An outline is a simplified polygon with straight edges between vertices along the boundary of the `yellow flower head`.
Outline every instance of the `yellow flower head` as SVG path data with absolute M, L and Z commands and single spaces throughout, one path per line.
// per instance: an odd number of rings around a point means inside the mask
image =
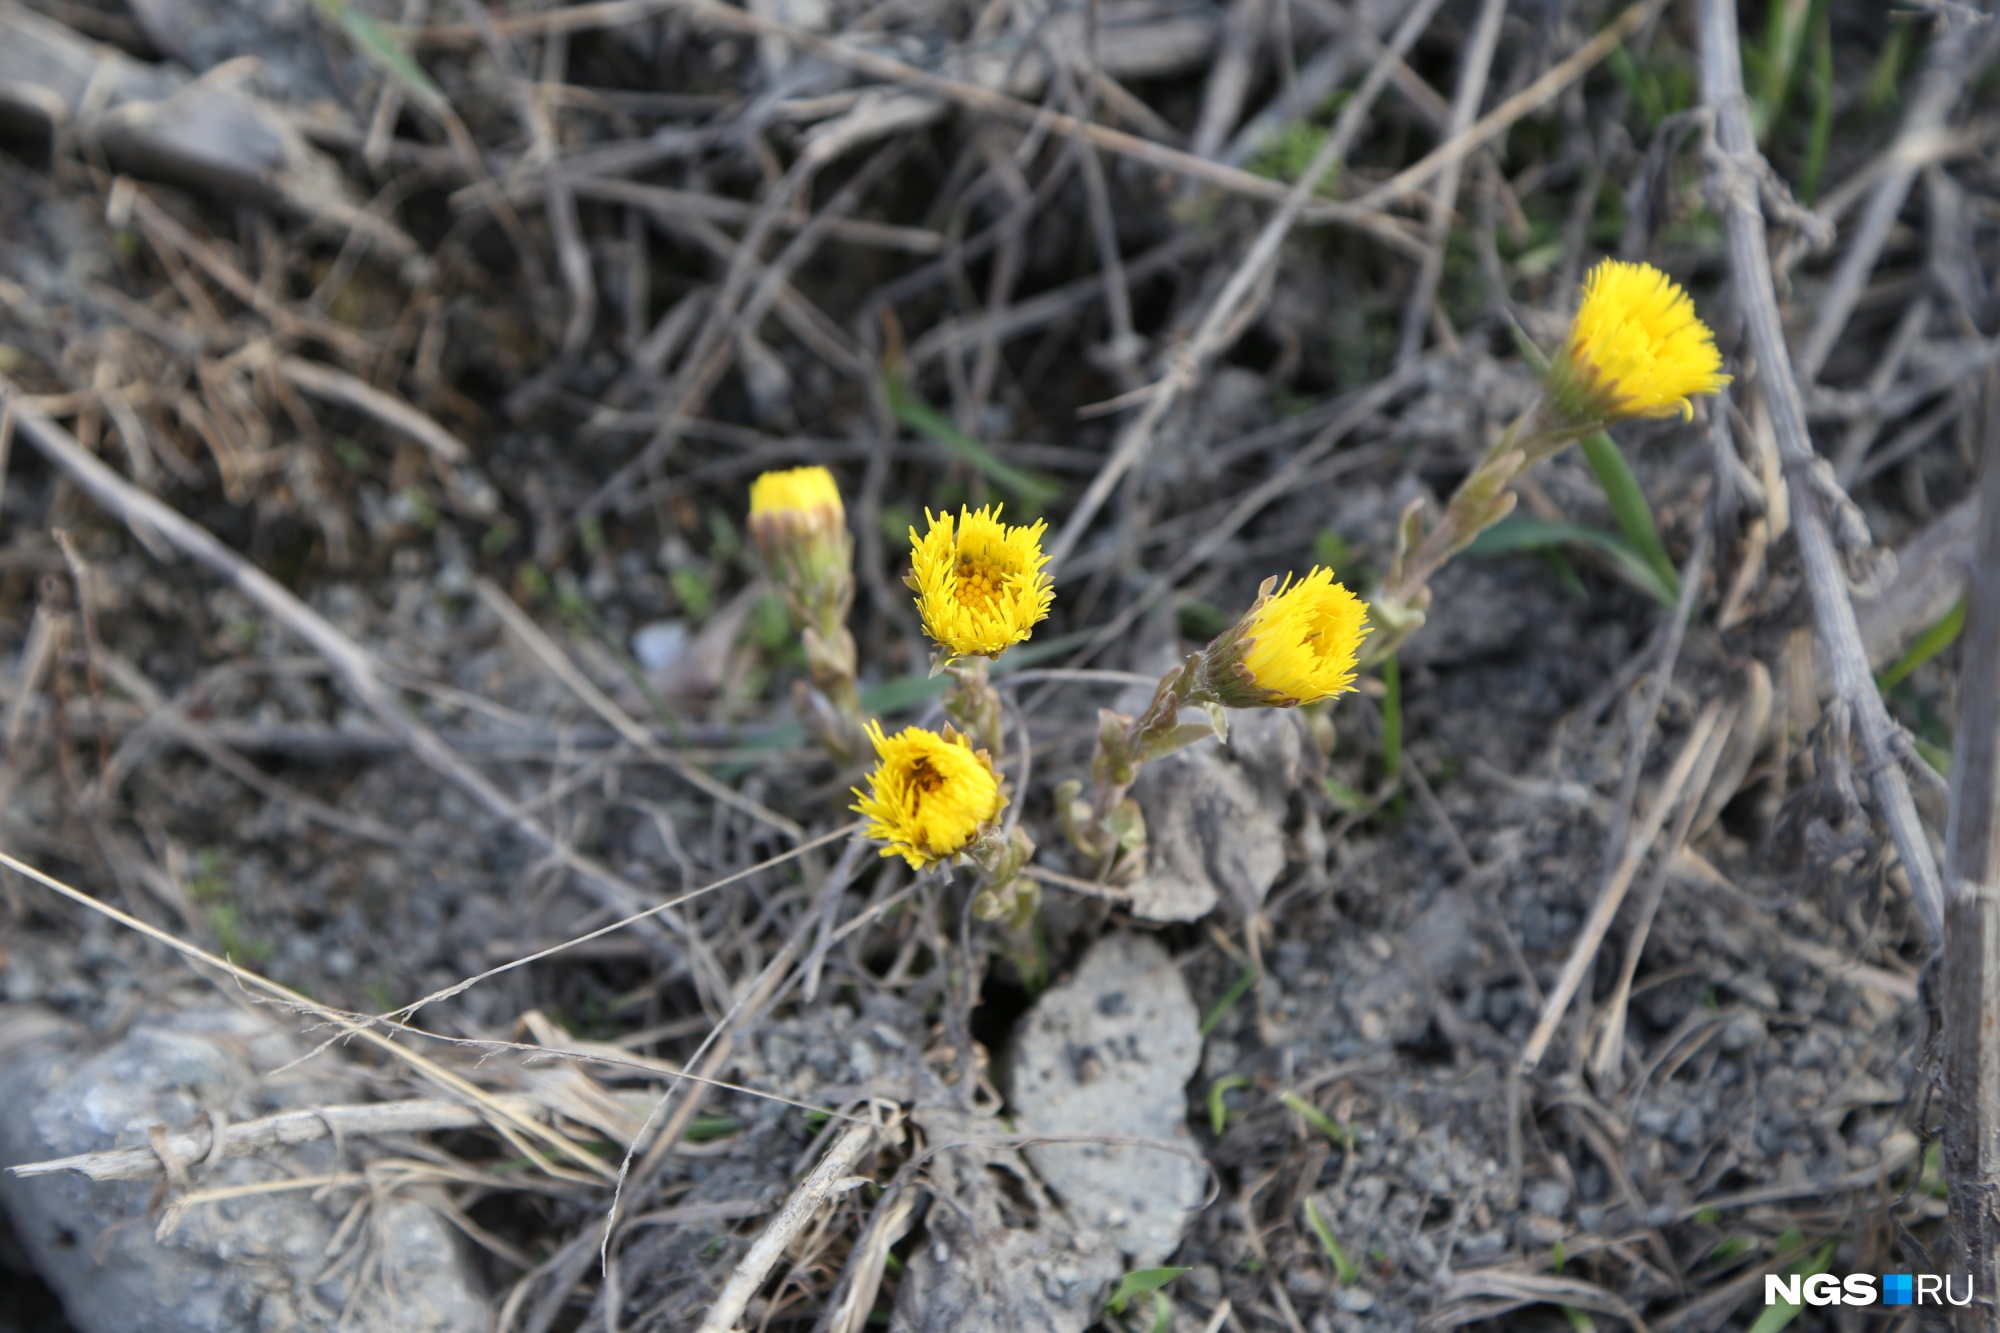
M 1251 610 L 1203 653 L 1199 669 L 1205 692 L 1230 707 L 1290 707 L 1331 697 L 1352 690 L 1359 646 L 1370 630 L 1365 603 L 1333 579 L 1332 571 L 1315 566 L 1298 582 L 1267 580 Z
M 825 467 L 804 466 L 787 470 L 764 472 L 752 483 L 750 498 L 752 519 L 782 512 L 806 511 L 829 506 L 837 516 L 845 517 L 842 501 L 835 479 Z
M 1052 579 L 1042 570 L 1047 561 L 1040 544 L 1046 524 L 1039 520 L 1030 526 L 1008 526 L 999 520 L 999 506 L 988 506 L 974 512 L 963 509 L 956 523 L 948 513 L 933 515 L 926 511 L 929 531 L 920 537 L 912 526 L 912 571 L 907 582 L 918 594 L 916 601 L 927 633 L 953 658 L 974 655 L 991 657 L 1028 638 L 1034 625 L 1046 616 L 1053 599 Z
M 901 854 L 914 870 L 950 858 L 971 843 L 983 825 L 996 818 L 1007 802 L 985 750 L 974 750 L 968 739 L 947 725 L 941 733 L 911 726 L 886 739 L 878 722 L 870 720 L 866 730 L 880 760 L 868 778 L 869 792 L 853 789 L 859 801 L 851 808 L 869 819 L 868 837 L 887 843 L 882 856 Z
M 1604 260 L 1586 277 L 1581 303 L 1564 345 L 1549 371 L 1549 399 L 1560 414 L 1576 424 L 1605 423 L 1636 417 L 1692 416 L 1691 395 L 1713 395 L 1732 380 L 1721 372 L 1722 361 L 1711 330 L 1699 319 L 1686 292 L 1663 273 L 1649 265 Z

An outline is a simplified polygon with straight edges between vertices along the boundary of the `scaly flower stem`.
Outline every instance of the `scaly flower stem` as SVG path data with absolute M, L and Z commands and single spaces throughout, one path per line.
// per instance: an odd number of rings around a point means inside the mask
M 1000 699 L 990 680 L 990 660 L 982 655 L 962 659 L 942 669 L 956 684 L 943 697 L 942 704 L 947 714 L 960 729 L 973 739 L 975 746 L 987 750 L 997 764 L 1003 755 L 1004 728 Z
M 1089 802 L 1081 800 L 1081 783 L 1072 779 L 1057 789 L 1057 806 L 1066 833 L 1076 849 L 1102 865 L 1123 850 L 1133 854 L 1134 865 L 1143 853 L 1145 836 L 1142 816 L 1128 794 L 1141 766 L 1210 736 L 1226 738 L 1226 722 L 1220 701 L 1200 684 L 1199 653 L 1164 674 L 1147 709 L 1135 718 L 1106 709 L 1100 711 L 1098 745 L 1092 771 L 1093 791 Z M 1206 707 L 1211 715 L 1207 723 L 1189 724 L 1180 722 L 1181 711 L 1194 704 Z
M 1512 483 L 1528 469 L 1602 427 L 1600 422 L 1581 425 L 1559 421 L 1540 397 L 1506 429 L 1452 494 L 1437 522 L 1425 532 L 1415 506 L 1406 511 L 1399 527 L 1396 553 L 1388 579 L 1371 601 L 1371 616 L 1384 632 L 1370 638 L 1361 656 L 1361 668 L 1373 669 L 1389 659 L 1423 623 L 1430 599 L 1429 581 L 1446 563 L 1513 510 L 1517 498 Z
M 965 855 L 980 868 L 981 876 L 971 904 L 973 914 L 983 921 L 1004 921 L 1016 931 L 1024 931 L 1033 919 L 1040 900 L 1039 884 L 1019 873 L 1033 858 L 1036 844 L 1019 824 L 1004 830 L 997 824 L 988 824 L 965 850 Z
M 855 642 L 845 623 L 845 604 L 831 604 L 818 608 L 792 607 L 802 626 L 801 636 L 811 682 L 795 681 L 793 696 L 794 708 L 807 730 L 842 763 L 851 763 L 870 751 L 856 679 L 857 652 Z

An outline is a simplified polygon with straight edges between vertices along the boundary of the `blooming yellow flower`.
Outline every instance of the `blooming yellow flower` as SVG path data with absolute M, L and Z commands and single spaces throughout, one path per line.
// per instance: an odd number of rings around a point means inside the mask
M 930 529 L 921 537 L 911 528 L 913 568 L 908 583 L 918 594 L 916 601 L 927 633 L 953 658 L 974 655 L 991 657 L 1028 638 L 1034 625 L 1046 616 L 1053 599 L 1053 582 L 1043 569 L 1047 561 L 1040 544 L 1046 524 L 1039 520 L 1030 526 L 1009 526 L 999 520 L 999 506 L 987 506 L 975 512 L 963 509 L 955 525 L 951 515 L 926 513 Z
M 1231 707 L 1290 707 L 1331 697 L 1352 690 L 1359 646 L 1369 631 L 1366 604 L 1333 578 L 1332 571 L 1316 566 L 1295 583 L 1289 578 L 1273 592 L 1274 580 L 1267 580 L 1250 612 L 1205 651 L 1200 664 L 1200 691 Z
M 1007 803 L 985 750 L 975 750 L 967 738 L 947 725 L 942 734 L 912 726 L 886 739 L 878 722 L 870 720 L 866 730 L 880 761 L 868 777 L 869 793 L 852 789 L 859 800 L 852 809 L 868 818 L 867 836 L 887 843 L 882 856 L 902 855 L 914 870 L 944 860 L 967 848 L 983 825 L 995 818 Z
M 1690 396 L 1715 394 L 1732 379 L 1721 372 L 1722 361 L 1711 330 L 1699 319 L 1686 292 L 1663 273 L 1649 265 L 1604 260 L 1587 275 L 1580 305 L 1563 347 L 1549 370 L 1549 400 L 1564 417 L 1579 424 L 1615 421 L 1635 417 L 1692 416 Z
M 826 467 L 805 466 L 787 470 L 764 472 L 752 484 L 750 498 L 752 518 L 789 511 L 806 511 L 825 506 L 844 518 L 844 508 L 836 482 Z

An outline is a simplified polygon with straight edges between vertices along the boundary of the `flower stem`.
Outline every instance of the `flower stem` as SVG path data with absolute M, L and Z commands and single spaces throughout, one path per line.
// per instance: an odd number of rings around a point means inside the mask
M 1226 725 L 1220 702 L 1201 683 L 1199 653 L 1164 674 L 1147 709 L 1135 718 L 1106 709 L 1100 712 L 1097 750 L 1092 769 L 1093 789 L 1090 801 L 1081 800 L 1081 783 L 1073 780 L 1057 788 L 1057 804 L 1062 823 L 1075 849 L 1103 865 L 1122 851 L 1128 854 L 1127 866 L 1133 870 L 1143 864 L 1145 836 L 1142 815 L 1128 794 L 1141 766 L 1210 736 L 1226 739 Z M 1193 704 L 1211 710 L 1207 724 L 1182 724 L 1180 713 Z
M 956 684 L 942 698 L 942 706 L 958 728 L 971 738 L 975 747 L 985 749 L 996 764 L 1001 759 L 1004 749 L 1004 731 L 1000 699 L 990 680 L 990 660 L 981 655 L 961 659 L 945 667 L 944 671 Z
M 804 624 L 801 633 L 810 679 L 794 683 L 794 707 L 807 731 L 841 762 L 850 763 L 866 754 L 869 746 L 856 680 L 856 643 L 845 625 L 845 605 L 831 602 Z M 795 614 L 806 608 L 794 608 Z
M 1430 602 L 1429 580 L 1479 535 L 1512 512 L 1517 498 L 1512 485 L 1528 469 L 1600 429 L 1598 422 L 1582 426 L 1559 420 L 1539 396 L 1532 406 L 1508 426 L 1452 494 L 1435 524 L 1424 531 L 1414 503 L 1399 526 L 1396 552 L 1389 576 L 1371 601 L 1371 618 L 1381 631 L 1370 637 L 1359 660 L 1363 669 L 1378 667 L 1390 659 L 1423 622 Z

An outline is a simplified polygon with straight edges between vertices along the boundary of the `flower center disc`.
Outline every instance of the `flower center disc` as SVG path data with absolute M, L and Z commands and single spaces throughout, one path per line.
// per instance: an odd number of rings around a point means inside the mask
M 968 555 L 960 555 L 955 567 L 957 600 L 974 611 L 986 612 L 992 609 L 999 598 L 1008 573 L 993 562 Z
M 910 809 L 913 816 L 920 812 L 924 795 L 938 790 L 945 782 L 944 775 L 936 770 L 927 758 L 920 758 L 912 764 L 908 775 L 910 795 Z

